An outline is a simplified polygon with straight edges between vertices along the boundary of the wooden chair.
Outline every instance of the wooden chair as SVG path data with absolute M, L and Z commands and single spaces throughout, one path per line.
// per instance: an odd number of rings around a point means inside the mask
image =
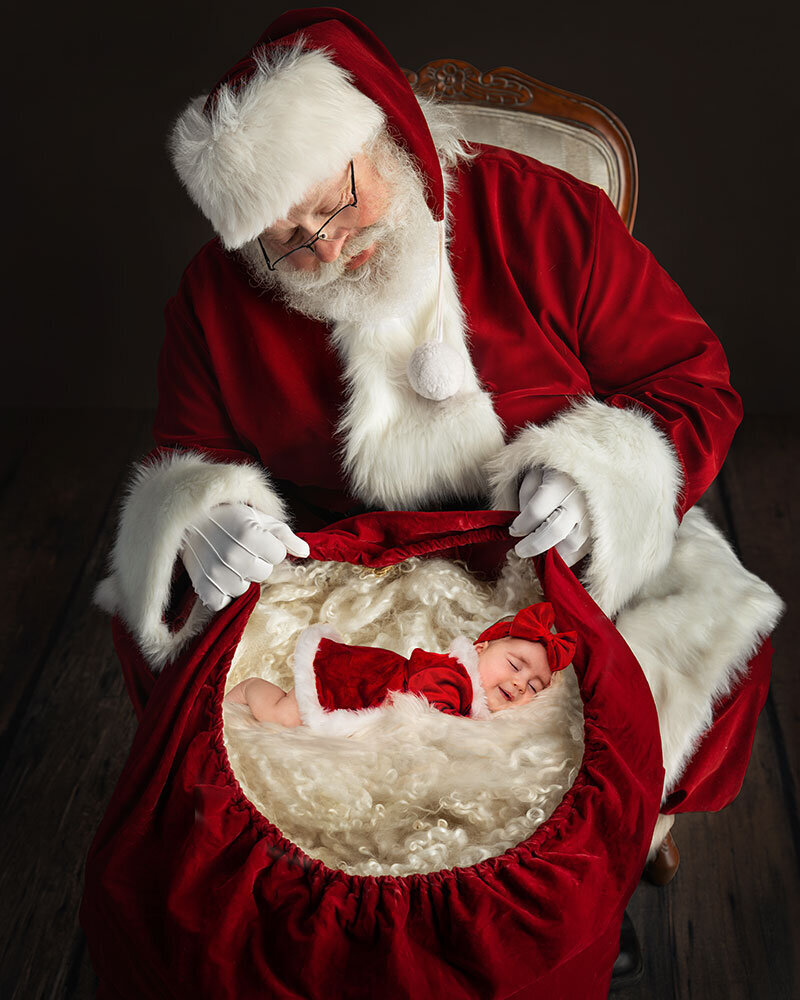
M 613 113 L 595 101 L 546 84 L 516 69 L 501 67 L 484 73 L 468 63 L 454 59 L 440 59 L 428 63 L 416 72 L 404 70 L 408 80 L 417 92 L 434 95 L 454 106 L 464 134 L 469 140 L 501 146 L 533 157 L 604 189 L 628 228 L 632 232 L 637 203 L 638 171 L 634 147 L 627 129 Z

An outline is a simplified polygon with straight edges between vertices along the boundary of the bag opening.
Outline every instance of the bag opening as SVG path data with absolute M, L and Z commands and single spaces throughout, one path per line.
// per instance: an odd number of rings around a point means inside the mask
M 405 875 L 469 866 L 498 855 L 528 838 L 552 813 L 579 772 L 583 749 L 583 708 L 575 674 L 569 667 L 528 705 L 497 713 L 488 721 L 447 716 L 413 694 L 398 695 L 367 728 L 349 737 L 322 736 L 302 726 L 292 729 L 255 721 L 245 707 L 225 703 L 223 733 L 231 769 L 250 803 L 308 856 L 352 875 Z M 291 655 L 301 630 L 317 621 L 333 625 L 348 644 L 382 646 L 406 656 L 416 647 L 443 653 L 458 634 L 474 640 L 488 624 L 544 597 L 531 563 L 511 553 L 496 581 L 479 580 L 460 560 L 414 557 L 376 570 L 344 562 L 310 560 L 277 565 L 246 625 L 225 682 L 226 691 L 249 676 L 260 676 L 287 690 L 293 685 Z

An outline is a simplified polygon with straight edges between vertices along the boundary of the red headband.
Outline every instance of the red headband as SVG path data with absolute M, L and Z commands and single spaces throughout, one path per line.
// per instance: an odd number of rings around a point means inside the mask
M 518 638 L 542 643 L 545 647 L 551 671 L 555 672 L 563 669 L 571 663 L 575 652 L 577 636 L 575 632 L 553 633 L 554 621 L 554 613 L 551 603 L 541 602 L 525 608 L 518 613 L 512 621 L 499 621 L 483 631 L 475 642 L 494 640 L 507 637 Z

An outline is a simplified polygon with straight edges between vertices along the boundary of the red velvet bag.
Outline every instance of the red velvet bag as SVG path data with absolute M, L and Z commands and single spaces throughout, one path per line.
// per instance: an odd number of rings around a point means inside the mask
M 663 775 L 657 715 L 647 682 L 623 639 L 554 551 L 537 560 L 537 572 L 560 627 L 579 633 L 574 665 L 584 703 L 585 751 L 579 774 L 550 818 L 524 843 L 473 866 L 404 877 L 348 875 L 305 855 L 247 800 L 230 768 L 222 737 L 222 701 L 228 669 L 249 617 L 261 594 L 257 583 L 219 614 L 175 661 L 154 677 L 121 621 L 114 619 L 114 641 L 140 722 L 130 754 L 89 854 L 81 918 L 103 997 L 146 998 L 385 998 L 590 998 L 607 996 L 623 911 L 639 879 L 659 809 Z M 306 536 L 313 557 L 378 567 L 433 553 L 491 573 L 509 549 L 508 514 L 499 512 L 389 513 L 365 514 Z M 764 650 L 753 660 L 757 683 L 739 686 L 721 707 L 724 738 L 738 746 L 735 765 L 722 760 L 711 729 L 699 751 L 710 750 L 714 805 L 741 785 L 769 662 Z M 696 755 L 689 767 L 698 773 L 678 805 L 701 801 L 704 770 Z

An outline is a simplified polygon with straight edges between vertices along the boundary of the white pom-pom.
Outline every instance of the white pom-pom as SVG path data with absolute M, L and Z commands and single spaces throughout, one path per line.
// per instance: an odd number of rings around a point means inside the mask
M 418 395 L 431 400 L 440 401 L 455 395 L 464 383 L 465 367 L 463 358 L 455 349 L 443 342 L 435 341 L 427 341 L 415 349 L 407 365 L 407 377 L 412 388 Z

